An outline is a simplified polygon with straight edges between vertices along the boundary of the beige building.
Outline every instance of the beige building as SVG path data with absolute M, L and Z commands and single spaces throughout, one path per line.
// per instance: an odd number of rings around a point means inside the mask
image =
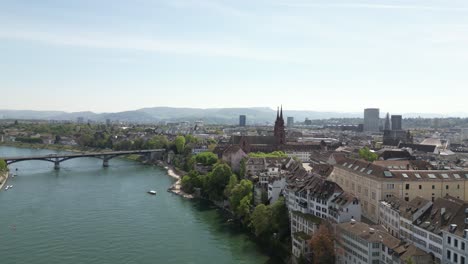
M 376 223 L 379 223 L 379 202 L 387 198 L 396 197 L 409 201 L 419 196 L 432 201 L 438 198 L 444 197 L 448 195 L 464 200 L 468 199 L 468 171 L 436 170 L 404 170 L 399 167 L 398 170 L 378 165 L 361 160 L 350 159 L 341 154 L 334 154 L 329 158 L 329 163 L 335 166 L 330 176 L 330 180 L 334 181 L 340 185 L 344 190 L 357 196 L 361 202 L 363 216 Z

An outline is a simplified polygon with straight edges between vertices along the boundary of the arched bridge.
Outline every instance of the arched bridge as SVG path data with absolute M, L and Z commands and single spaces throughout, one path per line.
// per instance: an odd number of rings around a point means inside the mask
M 145 155 L 146 156 L 152 158 L 155 153 L 161 153 L 165 151 L 165 149 L 152 149 L 150 150 L 144 150 L 122 151 L 99 152 L 91 153 L 82 153 L 60 154 L 56 154 L 42 155 L 32 156 L 10 157 L 0 157 L 2 159 L 9 165 L 17 162 L 35 160 L 39 160 L 46 161 L 54 163 L 54 169 L 60 169 L 60 163 L 68 160 L 76 158 L 89 157 L 97 158 L 103 160 L 103 167 L 109 167 L 109 160 L 116 157 L 121 156 L 133 154 Z

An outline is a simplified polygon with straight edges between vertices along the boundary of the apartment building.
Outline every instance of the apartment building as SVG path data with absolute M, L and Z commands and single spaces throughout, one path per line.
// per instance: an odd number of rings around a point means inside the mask
M 344 190 L 358 197 L 361 202 L 363 216 L 364 216 L 375 223 L 379 223 L 379 205 L 380 201 L 392 197 L 399 197 L 407 201 L 409 201 L 419 196 L 432 201 L 445 196 L 449 195 L 463 200 L 468 198 L 468 171 L 442 170 L 416 170 L 412 169 L 406 170 L 400 168 L 397 170 L 360 160 L 352 159 L 346 157 L 342 154 L 333 154 L 328 161 L 334 166 L 333 171 L 328 178 L 340 185 Z
M 402 241 L 392 236 L 377 226 L 371 226 L 361 222 L 357 222 L 353 220 L 349 222 L 336 225 L 336 240 L 335 245 L 337 256 L 336 263 L 343 264 L 378 264 L 382 263 L 393 264 L 403 264 L 410 260 L 414 263 L 419 264 L 425 264 L 432 263 L 430 255 L 423 251 L 411 245 L 406 244 Z

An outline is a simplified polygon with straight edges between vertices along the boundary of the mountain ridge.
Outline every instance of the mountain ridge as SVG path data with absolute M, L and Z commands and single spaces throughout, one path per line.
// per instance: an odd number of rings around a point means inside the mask
M 78 117 L 82 117 L 86 120 L 90 120 L 99 122 L 103 122 L 107 119 L 139 123 L 153 123 L 163 121 L 193 121 L 202 120 L 207 123 L 212 124 L 237 124 L 239 119 L 239 115 L 247 115 L 247 124 L 262 124 L 275 122 L 276 110 L 266 107 L 250 107 L 216 108 L 192 108 L 162 107 L 147 107 L 139 109 L 127 111 L 107 113 L 96 113 L 89 111 L 72 112 L 58 111 L 13 110 L 4 110 L 0 109 L 0 119 L 19 119 L 62 120 L 70 120 L 75 121 Z M 294 117 L 295 122 L 303 122 L 306 118 L 311 119 L 350 118 L 362 118 L 364 113 L 351 112 L 347 113 L 343 112 L 319 111 L 297 110 L 284 110 L 283 114 L 285 118 L 289 116 Z M 408 113 L 403 115 L 404 118 L 414 117 L 431 118 L 456 117 L 467 117 L 468 113 L 454 113 L 457 115 L 445 114 L 421 113 Z M 382 118 L 385 112 L 381 112 Z

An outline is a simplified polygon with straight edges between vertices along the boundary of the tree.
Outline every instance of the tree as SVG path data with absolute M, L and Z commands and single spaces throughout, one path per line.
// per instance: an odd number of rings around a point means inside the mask
M 360 158 L 364 159 L 370 162 L 372 162 L 378 159 L 378 155 L 370 150 L 368 147 L 365 147 L 359 150 L 359 154 Z
M 0 159 L 0 171 L 6 171 L 7 169 L 7 163 L 2 159 Z
M 237 179 L 236 175 L 232 174 L 230 178 L 229 182 L 224 191 L 224 193 L 225 197 L 229 197 L 231 196 L 231 192 L 238 183 L 238 179 Z
M 185 146 L 186 140 L 185 142 L 185 137 L 181 136 L 177 136 L 175 140 L 175 144 L 177 152 L 177 153 L 182 154 L 185 148 Z
M 199 143 L 199 139 L 193 136 L 193 135 L 188 134 L 185 136 L 186 144 L 197 144 Z
M 253 153 L 249 153 L 249 157 L 256 158 L 256 157 L 261 158 L 270 158 L 283 157 L 287 157 L 287 156 L 284 152 L 280 151 L 276 151 L 269 153 L 257 152 Z
M 250 194 L 246 196 L 241 200 L 237 209 L 237 215 L 241 218 L 243 223 L 246 224 L 246 223 L 250 223 L 250 216 L 252 201 L 253 197 L 251 192 Z
M 242 181 L 238 184 L 231 190 L 231 194 L 229 198 L 230 204 L 232 209 L 235 213 L 237 215 L 241 215 L 244 213 L 239 211 L 239 207 L 242 200 L 247 196 L 252 197 L 253 183 L 249 180 L 240 180 Z
M 205 188 L 206 192 L 211 200 L 220 201 L 223 197 L 223 193 L 227 184 L 229 183 L 232 172 L 230 167 L 226 164 L 218 164 L 214 166 L 213 171 L 208 174 L 207 175 L 205 183 Z
M 325 224 L 321 224 L 318 230 L 312 237 L 309 243 L 313 253 L 313 263 L 320 264 L 335 263 L 335 254 L 333 236 L 329 229 Z
M 147 144 L 147 148 L 150 149 L 160 149 L 168 147 L 169 141 L 166 136 L 162 135 L 158 135 L 156 136 L 155 136 L 149 140 L 148 140 Z
M 239 175 L 241 179 L 245 177 L 246 175 L 245 176 L 246 172 L 246 160 L 247 159 L 243 158 L 240 163 L 240 168 Z
M 259 237 L 268 233 L 269 233 L 270 229 L 270 221 L 272 214 L 271 209 L 267 206 L 263 204 L 258 204 L 260 205 L 257 205 L 251 216 L 252 222 L 251 222 L 255 232 L 255 236 Z
M 218 162 L 218 156 L 212 152 L 204 152 L 197 154 L 195 157 L 197 163 L 200 163 L 206 166 L 212 165 Z
M 277 201 L 270 206 L 272 211 L 272 224 L 275 229 L 278 233 L 280 237 L 280 238 L 289 235 L 290 224 L 289 223 L 289 214 L 284 197 L 280 197 Z

